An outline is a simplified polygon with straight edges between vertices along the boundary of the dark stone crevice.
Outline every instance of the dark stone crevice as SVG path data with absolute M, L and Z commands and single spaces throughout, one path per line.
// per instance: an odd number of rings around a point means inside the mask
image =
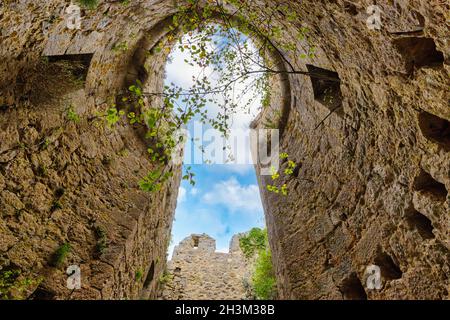
M 444 184 L 441 183 L 434 179 L 429 173 L 422 169 L 420 173 L 416 178 L 414 182 L 414 190 L 434 195 L 437 198 L 444 202 L 448 193 Z
M 437 67 L 442 67 L 444 60 L 443 53 L 437 50 L 435 42 L 432 38 L 420 37 L 415 37 L 413 36 L 409 37 L 401 37 L 394 40 L 394 44 L 405 61 L 408 72 L 412 72 L 414 68 Z
M 384 252 L 380 252 L 377 256 L 374 261 L 375 265 L 379 266 L 381 271 L 381 275 L 383 279 L 388 280 L 392 280 L 399 279 L 401 278 L 403 273 L 397 264 L 391 256 Z
M 147 274 L 147 276 L 144 283 L 144 288 L 148 289 L 152 283 L 154 279 L 155 273 L 155 263 L 156 262 L 152 261 L 150 268 Z
M 427 112 L 423 111 L 423 112 L 419 114 L 418 120 L 421 131 L 425 138 L 437 144 L 441 147 L 447 151 L 450 151 L 450 123 L 449 121 Z
M 54 300 L 55 296 L 56 296 L 55 292 L 52 291 L 48 289 L 41 285 L 32 293 L 32 294 L 29 298 L 29 300 Z
M 352 273 L 343 281 L 339 289 L 342 294 L 344 300 L 367 300 L 367 295 L 361 282 L 356 273 Z
M 426 216 L 415 210 L 410 211 L 412 212 L 407 213 L 406 217 L 406 221 L 409 227 L 418 231 L 418 232 L 423 239 L 430 239 L 435 238 L 433 231 L 434 228 L 430 219 L 429 220 Z

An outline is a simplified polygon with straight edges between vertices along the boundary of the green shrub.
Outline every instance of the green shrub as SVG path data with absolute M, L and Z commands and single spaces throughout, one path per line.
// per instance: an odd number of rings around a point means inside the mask
M 267 229 L 254 228 L 245 236 L 240 238 L 239 243 L 240 241 L 240 247 L 244 254 L 247 258 L 251 258 L 255 253 L 267 248 L 268 239 L 267 234 Z
M 76 112 L 73 106 L 69 106 L 69 107 L 66 112 L 66 116 L 67 120 L 77 123 L 80 121 L 80 117 Z
M 264 300 L 274 299 L 276 296 L 276 280 L 272 264 L 272 258 L 270 250 L 261 250 L 259 251 L 255 266 L 255 270 L 252 279 L 252 285 L 254 293 L 257 299 Z
M 141 278 L 142 280 L 143 274 L 142 270 L 139 270 L 135 272 L 135 278 L 136 282 L 140 282 Z
M 24 294 L 34 285 L 38 284 L 43 279 L 37 279 L 35 280 L 28 278 L 23 277 L 21 271 L 18 269 L 9 269 L 7 270 L 0 270 L 0 300 L 19 299 L 25 299 Z
M 270 249 L 268 243 L 268 238 L 267 229 L 253 228 L 248 234 L 240 239 L 240 247 L 244 254 L 248 259 L 253 257 L 256 253 L 257 257 L 255 263 L 251 281 L 248 285 L 251 289 L 251 295 L 258 299 L 265 300 L 274 299 L 276 296 L 276 280 L 273 268 Z
M 77 0 L 77 1 L 82 7 L 90 9 L 95 9 L 98 5 L 98 0 Z
M 56 200 L 55 199 L 52 203 L 52 205 L 50 211 L 53 212 L 57 210 L 59 210 L 63 208 L 63 207 L 60 201 Z
M 64 243 L 64 244 L 60 246 L 56 252 L 54 254 L 52 258 L 51 265 L 55 267 L 57 267 L 61 266 L 67 257 L 71 250 L 71 247 L 69 243 Z
M 95 248 L 95 253 L 96 257 L 98 257 L 103 254 L 107 247 L 107 236 L 106 232 L 101 226 L 97 226 L 95 229 L 95 235 L 97 239 L 96 247 Z
M 48 173 L 48 170 L 46 166 L 42 164 L 41 164 L 37 167 L 36 172 L 36 174 L 40 177 L 46 177 Z
M 166 270 L 165 270 L 158 280 L 161 285 L 165 285 L 169 283 L 173 280 L 173 275 L 171 274 Z

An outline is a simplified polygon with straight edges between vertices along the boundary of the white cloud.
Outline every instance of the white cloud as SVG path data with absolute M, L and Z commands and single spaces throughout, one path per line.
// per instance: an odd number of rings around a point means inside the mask
M 166 82 L 167 84 L 172 82 L 186 90 L 190 89 L 194 83 L 193 78 L 197 78 L 201 75 L 207 77 L 213 87 L 218 85 L 219 73 L 213 71 L 212 67 L 201 68 L 196 62 L 193 67 L 185 61 L 192 61 L 192 58 L 188 50 L 182 52 L 177 45 L 170 56 L 171 63 L 166 64 L 166 69 L 167 77 Z M 255 94 L 254 85 L 254 77 L 251 77 L 235 82 L 233 86 L 233 100 L 241 106 L 231 118 L 231 128 L 238 129 L 247 129 L 252 120 L 258 115 L 261 110 L 260 102 L 261 98 L 259 92 L 256 100 L 253 99 Z M 213 118 L 220 110 L 225 101 L 225 97 L 220 96 L 213 96 L 218 99 L 219 105 L 215 104 L 208 105 L 208 113 Z M 253 68 L 260 69 L 257 65 L 256 67 L 249 57 L 244 57 L 245 64 Z M 248 52 L 257 52 L 256 48 L 252 42 L 249 42 Z M 187 35 L 182 38 L 186 42 L 191 41 L 190 36 Z M 254 100 L 248 107 L 243 108 L 249 100 Z M 214 46 L 211 42 L 209 50 L 215 50 Z
M 190 194 L 194 196 L 198 194 L 199 190 L 198 189 L 194 187 L 194 189 L 193 187 L 190 191 Z
M 178 202 L 179 203 L 180 203 L 186 200 L 186 194 L 187 192 L 185 188 L 181 186 L 180 186 L 177 200 Z
M 174 50 L 170 55 L 170 62 L 166 66 L 166 73 L 167 75 L 166 84 L 174 83 L 176 85 L 181 87 L 185 90 L 190 90 L 194 83 L 193 79 L 199 77 L 200 74 L 206 76 L 212 73 L 212 69 L 208 67 L 204 68 L 200 67 L 198 64 L 194 63 L 194 66 L 189 65 L 185 60 L 190 61 L 193 59 L 188 51 L 181 52 L 177 45 Z M 186 35 L 186 41 L 190 38 Z
M 206 204 L 217 204 L 225 206 L 232 212 L 248 212 L 253 213 L 262 211 L 262 207 L 258 185 L 251 184 L 253 185 L 244 186 L 239 183 L 235 177 L 233 177 L 228 180 L 219 182 L 213 186 L 212 190 L 204 195 L 202 199 Z
M 195 146 L 192 155 L 190 147 L 186 149 L 184 159 L 186 164 L 195 163 L 201 163 L 203 158 L 203 163 L 210 161 L 217 164 L 225 163 L 232 164 L 252 164 L 250 148 L 249 131 L 248 133 L 249 125 L 261 110 L 260 99 L 260 95 L 248 106 L 247 104 L 255 93 L 254 78 L 251 77 L 235 82 L 233 86 L 233 101 L 238 103 L 238 108 L 231 117 L 230 127 L 233 131 L 231 136 L 240 131 L 247 131 L 243 134 L 239 134 L 235 139 L 226 139 L 225 145 L 223 140 L 219 143 L 215 141 L 211 144 L 202 140 L 204 144 L 196 142 L 206 148 L 211 147 L 210 150 L 221 150 L 221 152 L 215 152 L 213 157 L 209 152 L 203 154 L 198 150 L 198 146 Z M 220 72 L 214 72 L 212 67 L 201 68 L 195 62 L 193 67 L 185 62 L 193 60 L 188 50 L 181 51 L 177 45 L 170 56 L 171 63 L 167 64 L 166 68 L 167 74 L 166 85 L 172 82 L 188 91 L 194 83 L 193 78 L 197 78 L 199 75 L 206 76 L 211 83 L 212 88 L 217 86 L 219 82 Z M 214 95 L 218 103 L 209 103 L 206 107 L 210 118 L 215 118 L 222 108 L 226 98 L 221 95 Z M 234 173 L 243 174 L 248 173 L 248 169 L 244 167 L 230 166 L 229 171 Z M 247 66 L 252 69 L 260 69 L 248 57 L 244 57 L 244 61 Z M 253 43 L 249 42 L 247 53 L 252 54 L 257 51 Z M 196 41 L 188 35 L 185 35 L 182 41 L 187 42 Z M 209 45 L 209 50 L 217 50 L 216 45 L 211 42 Z M 224 39 L 219 36 L 215 41 L 221 43 Z M 207 124 L 202 126 L 204 131 L 211 127 Z M 223 146 L 232 146 L 232 150 L 227 149 L 223 150 Z M 220 136 L 219 130 L 211 129 Z M 195 138 L 206 138 L 200 136 Z M 245 38 L 245 36 L 241 35 L 239 36 Z

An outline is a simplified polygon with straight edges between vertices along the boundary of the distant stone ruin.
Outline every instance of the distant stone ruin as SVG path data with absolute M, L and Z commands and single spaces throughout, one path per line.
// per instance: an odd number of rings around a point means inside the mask
M 201 299 L 227 300 L 248 299 L 250 298 L 248 286 L 251 275 L 251 263 L 247 262 L 239 246 L 239 239 L 243 234 L 238 234 L 233 237 L 230 243 L 229 253 L 216 252 L 216 240 L 205 234 L 193 234 L 183 240 L 175 247 L 172 259 L 168 264 L 167 280 L 161 298 L 165 300 L 171 300 L 186 299 L 190 300 Z

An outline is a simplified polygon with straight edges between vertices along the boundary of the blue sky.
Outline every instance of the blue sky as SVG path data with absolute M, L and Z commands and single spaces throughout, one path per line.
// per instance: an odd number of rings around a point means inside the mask
M 229 242 L 234 234 L 246 231 L 256 226 L 263 227 L 264 223 L 263 212 L 254 170 L 252 166 L 228 165 L 193 165 L 192 168 L 196 174 L 196 186 L 192 187 L 185 181 L 181 184 L 173 229 L 173 240 L 169 253 L 172 253 L 174 245 L 178 244 L 185 237 L 193 233 L 206 233 L 216 239 L 218 251 L 228 252 Z
M 171 246 L 169 248 L 169 256 L 171 256 L 174 247 L 183 239 L 193 233 L 206 233 L 216 239 L 217 251 L 228 252 L 229 242 L 234 234 L 247 231 L 254 227 L 264 227 L 265 223 L 255 172 L 253 165 L 224 164 L 220 165 L 197 164 L 192 166 L 192 170 L 195 174 L 196 186 L 191 186 L 187 181 L 183 181 L 180 188 L 174 224 L 173 225 Z M 197 67 L 189 66 L 185 61 L 190 56 L 176 49 L 172 52 L 170 62 L 166 68 L 166 84 L 173 83 L 188 90 L 192 84 L 192 75 L 198 75 L 201 70 Z M 232 127 L 238 129 L 248 128 L 249 123 L 257 114 L 260 106 L 252 106 L 250 110 L 235 115 Z M 211 115 L 217 112 L 217 106 L 211 105 L 206 107 Z M 194 136 L 192 124 L 188 128 L 190 135 Z M 203 130 L 208 130 L 209 126 L 203 126 Z M 241 148 L 236 152 L 247 152 Z

